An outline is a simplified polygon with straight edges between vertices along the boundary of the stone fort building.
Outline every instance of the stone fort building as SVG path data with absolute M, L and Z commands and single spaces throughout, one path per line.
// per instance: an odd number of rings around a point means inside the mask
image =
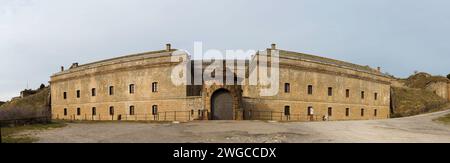
M 228 73 L 230 68 L 217 68 L 212 72 L 223 71 L 227 74 L 215 78 L 233 78 L 236 84 L 224 84 L 176 85 L 172 83 L 171 75 L 174 68 L 183 61 L 173 62 L 172 57 L 176 51 L 168 43 L 166 49 L 114 58 L 82 65 L 74 64 L 66 71 L 62 66 L 61 71 L 51 76 L 51 97 L 52 115 L 54 119 L 97 120 L 150 120 L 169 121 L 214 120 L 266 120 L 289 121 L 354 120 L 382 119 L 389 118 L 390 110 L 390 86 L 392 78 L 380 72 L 380 68 L 374 69 L 369 67 L 311 55 L 277 49 L 274 43 L 271 48 L 266 48 L 269 54 L 275 51 L 279 54 L 279 92 L 273 96 L 261 96 L 259 92 L 263 87 L 259 85 L 251 85 L 248 80 L 250 72 L 256 71 L 251 63 L 261 63 L 254 60 L 260 60 L 260 54 L 256 53 L 250 60 L 233 60 L 236 62 L 245 62 L 244 67 L 234 63 L 232 72 L 245 71 L 245 77 L 241 78 L 234 73 Z M 186 53 L 191 71 L 201 70 L 212 62 L 192 60 Z M 183 76 L 193 74 L 179 74 Z M 204 79 L 202 83 L 209 82 Z

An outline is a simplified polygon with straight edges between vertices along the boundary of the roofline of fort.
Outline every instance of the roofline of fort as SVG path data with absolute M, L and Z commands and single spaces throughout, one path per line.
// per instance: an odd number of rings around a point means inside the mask
M 161 50 L 138 53 L 117 57 L 98 61 L 85 64 L 73 67 L 54 74 L 50 77 L 54 77 L 72 73 L 87 70 L 85 69 L 90 69 L 109 65 L 114 64 L 130 62 L 137 60 L 152 58 L 166 57 L 171 56 L 173 52 L 177 51 L 177 49 L 168 49 L 164 50 Z M 392 80 L 392 77 L 388 75 L 376 70 L 369 67 L 338 60 L 318 56 L 309 54 L 295 52 L 277 49 L 275 50 L 280 50 L 280 52 L 292 54 L 297 56 L 290 56 L 280 55 L 280 58 L 285 59 L 296 60 L 315 63 L 325 65 L 332 66 L 340 68 L 369 74 L 388 78 Z M 233 59 L 236 61 L 243 61 L 247 64 L 249 63 L 249 59 Z M 257 53 L 254 55 L 252 55 L 252 60 L 259 54 Z M 190 61 L 202 61 L 197 59 L 190 59 Z M 281 63 L 283 65 L 294 66 L 296 65 L 285 64 Z M 325 60 L 329 62 L 323 62 L 319 60 Z M 313 58 L 314 59 L 308 59 L 307 57 Z M 270 48 L 266 49 L 270 51 Z M 305 55 L 306 57 L 301 57 Z M 315 57 L 317 60 L 314 60 Z
M 165 50 L 151 51 L 141 53 L 137 53 L 118 57 L 107 59 L 89 63 L 84 64 L 62 71 L 56 73 L 51 76 L 52 77 L 63 75 L 88 69 L 99 67 L 107 65 L 120 63 L 133 61 L 136 60 L 146 59 L 151 58 L 155 58 L 171 56 L 171 53 L 177 50 L 178 49 L 172 49 L 169 51 Z M 140 57 L 135 59 L 130 59 L 134 57 Z M 155 55 L 157 54 L 163 54 L 161 55 Z M 109 62 L 115 62 L 113 63 L 107 63 Z
M 364 70 L 359 69 L 346 66 L 342 66 L 337 64 L 333 64 L 321 62 L 306 59 L 285 57 L 279 57 L 281 58 L 294 60 L 298 60 L 302 61 L 315 63 L 320 64 L 332 66 L 344 69 L 352 70 L 353 71 L 361 72 L 373 75 L 389 78 L 393 79 L 392 77 L 386 74 L 379 72 L 370 71 Z M 286 65 L 288 64 L 283 64 Z M 295 66 L 294 64 L 293 66 Z

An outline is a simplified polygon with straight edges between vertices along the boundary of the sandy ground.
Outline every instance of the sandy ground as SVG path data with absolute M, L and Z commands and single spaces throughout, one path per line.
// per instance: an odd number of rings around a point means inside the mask
M 450 126 L 431 121 L 436 118 L 450 113 L 450 109 L 446 111 L 406 118 L 368 121 L 317 122 L 311 122 L 307 123 L 303 122 L 285 123 L 257 121 L 202 121 L 176 124 L 170 123 L 164 124 L 142 123 L 105 122 L 97 123 L 70 123 L 67 127 L 43 131 L 30 131 L 27 133 L 35 136 L 39 138 L 39 143 L 108 143 L 112 142 L 125 143 L 189 143 L 204 142 L 209 143 L 213 142 L 224 143 L 301 143 L 305 142 L 310 143 L 323 143 L 348 142 L 352 143 L 369 142 L 397 142 L 401 143 L 410 142 L 416 143 L 429 142 L 443 142 L 450 143 Z

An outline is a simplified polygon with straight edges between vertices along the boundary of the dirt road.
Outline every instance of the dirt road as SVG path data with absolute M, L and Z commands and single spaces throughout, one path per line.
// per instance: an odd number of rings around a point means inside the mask
M 61 142 L 76 143 L 107 143 L 111 142 L 128 143 L 135 143 L 139 142 L 150 143 L 169 143 L 200 142 L 239 143 L 293 143 L 311 142 L 315 143 L 344 142 L 401 142 L 443 142 L 450 143 L 450 126 L 431 121 L 436 118 L 450 113 L 450 110 L 445 111 L 407 118 L 367 121 L 318 122 L 302 123 L 304 122 L 286 123 L 274 123 L 259 121 L 200 121 L 196 122 L 175 124 L 171 123 L 163 124 L 141 123 L 102 122 L 98 123 L 71 123 L 67 127 L 44 131 L 30 131 L 26 133 L 39 138 L 39 143 L 57 143 Z

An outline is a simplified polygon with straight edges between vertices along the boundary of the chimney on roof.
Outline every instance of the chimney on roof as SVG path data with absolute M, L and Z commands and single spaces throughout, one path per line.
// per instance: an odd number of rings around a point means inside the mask
M 276 50 L 276 44 L 274 42 L 272 45 L 271 43 L 271 48 L 272 50 Z
M 71 67 L 70 68 L 70 69 L 78 67 L 79 64 L 77 63 L 73 63 Z
M 166 51 L 170 52 L 171 50 L 171 44 L 166 44 Z
M 61 71 L 64 71 L 64 66 L 61 66 Z

